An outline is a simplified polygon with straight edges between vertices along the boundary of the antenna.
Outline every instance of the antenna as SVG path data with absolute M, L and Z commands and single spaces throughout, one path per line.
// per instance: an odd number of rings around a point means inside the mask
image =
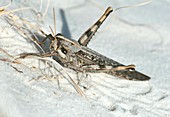
M 128 8 L 132 8 L 145 5 L 150 3 L 154 0 L 147 0 L 147 1 L 133 5 L 129 6 L 125 6 L 119 7 L 115 9 L 114 8 L 114 12 L 120 10 L 121 9 Z
M 53 7 L 53 12 L 54 24 L 54 37 L 56 34 L 56 20 L 55 9 Z
M 56 20 L 55 9 L 53 7 L 53 21 L 54 29 L 51 28 L 51 26 L 49 26 L 50 29 L 55 40 L 56 40 Z

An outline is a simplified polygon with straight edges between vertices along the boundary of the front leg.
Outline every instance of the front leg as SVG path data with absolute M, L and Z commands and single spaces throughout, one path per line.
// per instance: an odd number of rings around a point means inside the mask
M 51 40 L 50 41 L 54 40 L 54 38 L 51 34 L 47 35 L 46 33 L 46 37 L 41 41 L 37 41 L 37 43 L 41 45 L 44 44 L 47 39 Z

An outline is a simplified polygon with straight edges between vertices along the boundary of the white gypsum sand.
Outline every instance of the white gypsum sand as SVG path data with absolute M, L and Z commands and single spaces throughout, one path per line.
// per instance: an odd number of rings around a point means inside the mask
M 24 64 L 14 64 L 10 62 L 0 61 L 0 116 L 7 117 L 54 117 L 58 116 L 63 117 L 68 117 L 72 116 L 77 117 L 85 117 L 89 116 L 94 117 L 118 116 L 122 117 L 127 116 L 162 117 L 166 117 L 170 116 L 170 88 L 169 84 L 170 80 L 169 76 L 170 62 L 170 54 L 169 52 L 170 48 L 169 17 L 168 13 L 170 1 L 155 1 L 147 5 L 131 9 L 122 10 L 112 15 L 107 19 L 93 38 L 89 45 L 89 47 L 113 59 L 126 64 L 135 64 L 138 70 L 143 72 L 151 76 L 151 80 L 142 82 L 138 81 L 129 81 L 101 73 L 93 74 L 83 79 L 80 85 L 86 86 L 89 89 L 83 90 L 88 99 L 88 100 L 80 96 L 67 80 L 60 75 L 53 79 L 49 79 L 42 75 L 41 71 L 38 68 L 39 64 L 39 60 L 35 59 L 28 59 L 20 60 Z M 60 32 L 66 36 L 76 39 L 93 23 L 98 19 L 105 9 L 109 6 L 115 8 L 126 5 L 137 4 L 138 1 L 133 2 L 125 1 L 101 1 L 81 0 L 70 0 L 60 1 L 50 0 L 49 7 L 46 14 L 42 19 L 43 23 L 40 24 L 44 32 L 50 33 L 49 25 L 53 28 L 53 21 L 52 8 L 55 8 L 56 14 L 56 24 L 57 32 Z M 16 55 L 24 52 L 35 53 L 39 52 L 31 41 L 32 40 L 24 38 L 8 25 L 2 17 L 6 14 L 2 15 L 0 21 L 0 44 L 0 48 L 12 55 Z M 15 1 L 6 9 L 9 11 L 17 8 L 26 7 L 31 7 L 42 13 L 42 16 L 46 11 L 46 6 L 48 6 L 48 1 L 42 0 L 43 2 L 30 0 L 31 1 Z M 27 19 L 35 23 L 35 18 L 37 18 L 33 10 L 22 10 L 17 12 L 16 15 Z M 71 70 L 66 69 L 72 78 L 76 79 L 76 74 Z M 0 52 L 0 58 L 7 58 L 11 60 L 13 59 L 2 52 Z M 9 3 L 6 0 L 1 0 L 0 5 L 4 6 Z M 65 19 L 63 19 L 61 9 L 64 11 Z M 46 66 L 42 63 L 42 70 Z M 60 82 L 58 86 L 58 78 Z

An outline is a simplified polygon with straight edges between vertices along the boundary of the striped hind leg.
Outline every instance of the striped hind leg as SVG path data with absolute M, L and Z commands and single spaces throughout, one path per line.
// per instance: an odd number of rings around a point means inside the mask
M 98 20 L 97 22 L 92 25 L 89 29 L 85 31 L 86 32 L 82 34 L 82 35 L 78 40 L 78 42 L 80 45 L 87 46 L 87 45 L 93 36 L 97 31 L 102 24 L 109 15 L 113 10 L 111 7 L 108 7 L 104 13 Z

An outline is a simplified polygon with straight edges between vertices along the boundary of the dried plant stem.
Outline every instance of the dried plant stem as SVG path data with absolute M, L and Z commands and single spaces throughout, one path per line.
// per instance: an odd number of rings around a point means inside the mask
M 76 83 L 72 77 L 71 79 L 71 77 L 67 71 L 57 62 L 53 59 L 48 57 L 44 57 L 39 55 L 33 55 L 25 54 L 27 55 L 23 58 L 32 58 L 45 61 L 49 61 L 55 64 L 54 65 L 58 66 L 56 67 L 60 67 L 58 68 L 57 69 L 59 69 L 60 68 L 63 72 L 67 75 L 69 79 L 67 79 L 72 85 L 78 93 L 82 96 L 86 98 L 86 97 L 84 93 Z M 19 57 L 21 56 L 19 55 L 14 58 L 16 59 L 20 59 L 23 57 Z M 55 70 L 57 68 L 54 67 Z

